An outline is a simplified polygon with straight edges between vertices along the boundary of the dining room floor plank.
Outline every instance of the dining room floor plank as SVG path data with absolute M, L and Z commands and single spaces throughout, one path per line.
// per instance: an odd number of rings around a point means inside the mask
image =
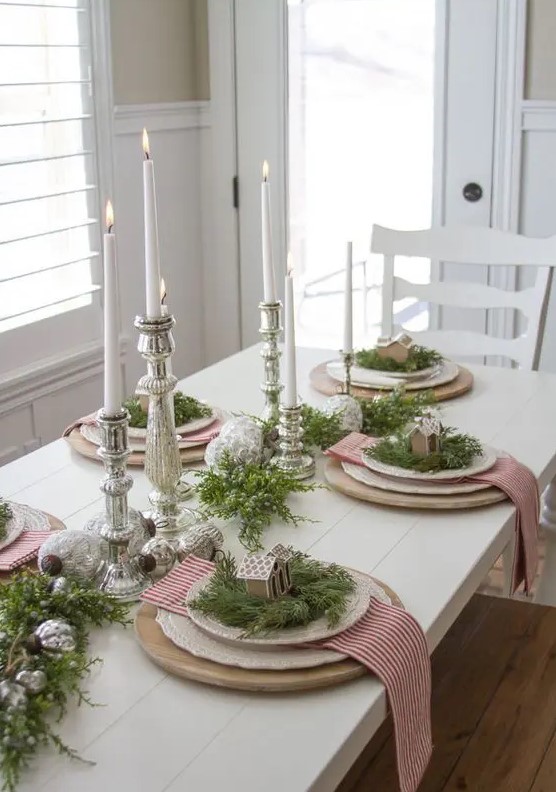
M 480 595 L 475 595 L 434 653 L 432 659 L 433 681 L 432 707 L 434 753 L 418 792 L 529 792 L 537 774 L 542 784 L 541 767 L 544 759 L 546 776 L 550 775 L 550 762 L 556 762 L 556 748 L 551 744 L 556 722 L 556 610 L 526 603 Z M 399 792 L 392 735 L 383 730 L 372 739 L 340 786 L 337 792 Z M 553 779 L 546 791 L 554 792 L 556 785 Z M 542 785 L 533 792 L 546 792 Z

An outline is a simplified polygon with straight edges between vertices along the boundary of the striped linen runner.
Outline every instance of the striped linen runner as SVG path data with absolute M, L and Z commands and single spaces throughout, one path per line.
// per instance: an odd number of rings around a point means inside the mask
M 386 688 L 394 725 L 398 768 L 401 792 L 415 792 L 426 768 L 432 752 L 430 709 L 431 688 L 430 663 L 425 636 L 415 619 L 401 608 L 385 604 L 373 599 L 370 608 L 362 619 L 346 631 L 325 641 L 309 645 L 336 650 L 356 659 L 379 678 Z M 142 594 L 141 600 L 186 617 L 187 611 L 184 602 L 191 585 L 211 572 L 215 566 L 211 563 L 191 556 Z
M 538 532 L 540 499 L 536 477 L 526 466 L 518 462 L 513 456 L 498 457 L 494 466 L 485 472 L 471 476 L 446 479 L 442 483 L 467 482 L 476 482 L 487 483 L 502 490 L 513 503 L 516 509 L 516 539 L 512 570 L 512 594 L 523 582 L 525 592 L 529 593 L 535 576 L 538 562 Z M 351 433 L 326 451 L 326 454 L 341 461 L 363 466 L 361 451 L 377 441 L 359 433 Z
M 0 551 L 0 571 L 5 572 L 11 571 L 31 561 L 38 555 L 38 551 L 42 543 L 53 534 L 48 530 L 46 531 L 25 531 L 13 542 L 8 546 Z

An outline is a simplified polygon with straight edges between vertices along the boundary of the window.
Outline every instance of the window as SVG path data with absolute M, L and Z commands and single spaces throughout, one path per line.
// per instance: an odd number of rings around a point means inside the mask
M 98 338 L 100 313 L 98 289 L 100 227 L 93 89 L 90 0 L 30 0 L 26 2 L 0 1 L 0 352 L 9 351 L 17 341 L 18 355 L 2 363 L 4 369 L 31 362 L 35 358 L 54 355 L 62 350 Z

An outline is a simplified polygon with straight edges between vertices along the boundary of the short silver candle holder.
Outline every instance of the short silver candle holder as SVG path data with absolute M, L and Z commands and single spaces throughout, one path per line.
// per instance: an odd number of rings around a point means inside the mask
M 129 413 L 123 407 L 120 412 L 110 415 L 101 410 L 97 414 L 97 422 L 101 432 L 102 442 L 97 455 L 104 461 L 106 476 L 102 479 L 100 487 L 105 496 L 105 512 L 92 519 L 96 531 L 108 544 L 108 558 L 103 563 L 96 578 L 96 584 L 99 589 L 123 601 L 132 601 L 138 599 L 141 594 L 151 583 L 150 579 L 142 572 L 136 560 L 129 558 L 128 545 L 137 528 L 138 513 L 128 510 L 128 493 L 133 485 L 132 477 L 127 471 L 127 459 L 130 453 L 127 440 Z
M 139 332 L 138 350 L 147 362 L 148 373 L 139 380 L 136 393 L 149 396 L 149 400 L 146 433 L 145 462 L 145 473 L 154 489 L 148 497 L 153 510 L 147 515 L 161 525 L 157 533 L 171 536 L 191 526 L 197 521 L 195 512 L 183 506 L 183 502 L 191 493 L 181 480 L 182 466 L 173 410 L 173 393 L 177 379 L 167 371 L 167 362 L 175 348 L 171 331 L 175 323 L 173 315 L 157 317 L 136 316 L 135 325 Z
M 279 408 L 278 441 L 278 451 L 272 459 L 273 463 L 281 469 L 290 473 L 299 479 L 304 479 L 313 475 L 315 471 L 315 459 L 309 454 L 304 452 L 302 439 L 303 433 L 301 404 L 290 408 L 280 404 Z
M 283 386 L 280 381 L 280 362 L 281 352 L 278 346 L 278 340 L 282 332 L 281 321 L 282 302 L 263 302 L 259 303 L 261 318 L 259 332 L 263 339 L 263 343 L 260 353 L 264 361 L 264 381 L 260 387 L 265 397 L 265 405 L 261 416 L 263 420 L 278 421 L 279 413 L 280 396 Z
M 343 363 L 344 375 L 343 384 L 339 388 L 339 392 L 343 394 L 351 395 L 351 371 L 354 361 L 354 356 L 353 352 L 346 352 L 341 349 L 340 354 Z

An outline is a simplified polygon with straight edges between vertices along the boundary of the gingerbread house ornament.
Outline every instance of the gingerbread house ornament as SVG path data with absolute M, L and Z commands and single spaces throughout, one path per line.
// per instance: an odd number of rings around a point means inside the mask
M 398 363 L 403 363 L 407 361 L 414 340 L 407 334 L 402 332 L 393 338 L 387 337 L 381 337 L 377 340 L 376 347 L 377 353 L 380 358 L 389 358 L 394 360 Z
M 434 453 L 438 453 L 441 449 L 441 444 L 442 424 L 438 416 L 433 414 L 421 416 L 410 430 L 409 435 L 410 444 L 412 453 L 418 456 L 427 456 Z
M 274 600 L 288 593 L 291 587 L 291 579 L 289 571 L 289 561 L 283 560 L 270 553 L 265 554 L 251 554 L 244 557 L 238 570 L 237 578 L 245 581 L 248 593 L 265 599 Z

